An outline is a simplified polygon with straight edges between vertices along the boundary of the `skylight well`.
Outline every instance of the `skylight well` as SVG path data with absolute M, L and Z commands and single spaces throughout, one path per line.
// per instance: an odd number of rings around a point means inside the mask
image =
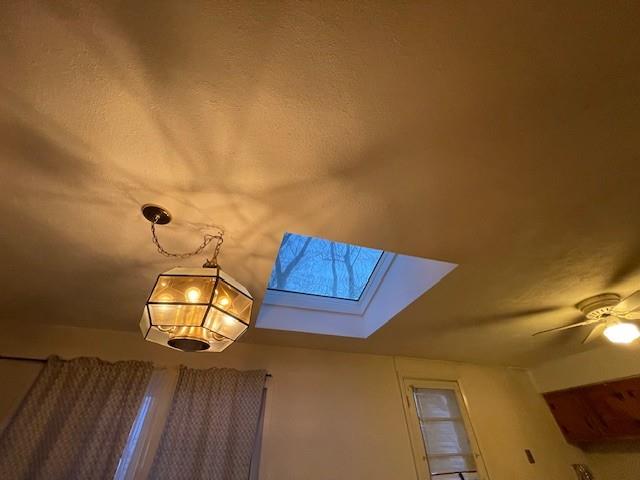
M 256 323 L 256 327 L 332 335 L 366 338 L 424 293 L 458 265 L 450 263 L 397 254 L 376 249 L 291 233 L 285 233 L 274 264 L 263 302 Z

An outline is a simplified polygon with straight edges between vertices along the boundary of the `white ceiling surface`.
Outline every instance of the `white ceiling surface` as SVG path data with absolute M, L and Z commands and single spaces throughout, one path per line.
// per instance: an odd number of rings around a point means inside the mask
M 242 341 L 527 366 L 588 348 L 578 345 L 584 331 L 532 338 L 534 331 L 567 324 L 577 318 L 573 305 L 585 297 L 605 291 L 627 294 L 640 287 L 640 67 L 639 2 L 321 2 L 31 1 L 2 1 L 0 15 L 0 143 L 2 190 L 0 239 L 2 322 L 31 326 L 39 322 L 136 331 L 141 309 L 156 274 L 177 265 L 200 265 L 201 259 L 176 262 L 157 255 L 138 207 L 152 201 L 168 207 L 177 221 L 159 232 L 167 248 L 187 251 L 199 244 L 201 224 L 222 224 L 227 232 L 221 258 L 222 266 L 261 299 L 283 232 L 288 231 L 461 264 L 454 272 L 367 340 L 251 329 Z

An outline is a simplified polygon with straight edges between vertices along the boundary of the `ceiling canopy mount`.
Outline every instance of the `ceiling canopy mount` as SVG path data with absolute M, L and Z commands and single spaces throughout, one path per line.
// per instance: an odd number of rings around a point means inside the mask
M 172 218 L 171 214 L 165 209 L 159 205 L 151 204 L 144 204 L 141 208 L 142 213 L 145 218 L 153 224 L 163 225 L 167 224 L 171 222 Z

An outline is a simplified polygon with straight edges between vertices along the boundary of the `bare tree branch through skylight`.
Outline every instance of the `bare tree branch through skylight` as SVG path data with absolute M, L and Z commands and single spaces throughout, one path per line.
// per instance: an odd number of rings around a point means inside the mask
M 269 289 L 352 300 L 359 300 L 384 251 L 307 236 L 286 233 L 283 238 L 268 285 Z

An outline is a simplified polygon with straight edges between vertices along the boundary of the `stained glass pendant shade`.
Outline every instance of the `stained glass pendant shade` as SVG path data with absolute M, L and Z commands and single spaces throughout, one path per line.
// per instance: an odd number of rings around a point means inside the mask
M 253 299 L 245 288 L 230 276 L 218 268 L 189 268 L 177 267 L 159 275 L 144 309 L 140 324 L 141 330 L 146 340 L 165 345 L 181 351 L 221 352 L 241 336 L 247 329 L 250 321 Z
M 217 234 L 206 234 L 200 246 L 190 253 L 170 253 L 162 247 L 156 233 L 156 225 L 163 225 L 171 222 L 171 216 L 167 210 L 157 205 L 147 204 L 142 207 L 143 216 L 151 222 L 152 239 L 159 253 L 167 257 L 178 258 L 186 258 L 201 254 L 210 243 L 214 245 L 213 256 L 206 260 L 202 268 L 177 267 L 159 275 L 145 305 L 140 323 L 140 328 L 145 339 L 177 350 L 191 352 L 221 352 L 239 338 L 247 329 L 250 322 L 253 299 L 245 287 L 225 272 L 220 269 L 217 259 L 223 240 L 224 232 L 220 228 Z

